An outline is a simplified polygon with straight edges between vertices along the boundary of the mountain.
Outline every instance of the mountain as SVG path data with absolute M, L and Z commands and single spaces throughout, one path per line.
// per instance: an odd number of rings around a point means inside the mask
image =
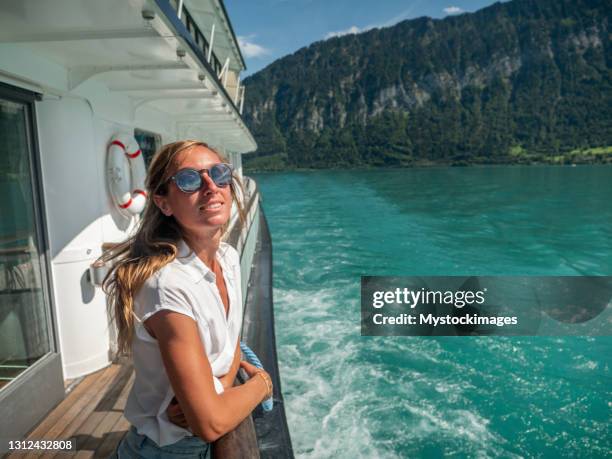
M 244 117 L 260 147 L 255 154 L 244 156 L 246 169 L 268 169 L 488 163 L 590 161 L 612 162 L 612 60 L 609 30 L 612 2 L 608 0 L 518 0 L 498 3 L 478 11 L 438 20 L 425 17 L 405 21 L 390 27 L 320 41 L 280 59 L 245 80 L 246 94 Z

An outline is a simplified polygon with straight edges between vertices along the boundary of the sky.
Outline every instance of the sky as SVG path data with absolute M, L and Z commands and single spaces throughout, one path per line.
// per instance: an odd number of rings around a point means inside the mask
M 225 6 L 236 35 L 240 43 L 242 53 L 248 69 L 241 74 L 243 78 L 261 69 L 276 60 L 314 42 L 338 35 L 357 33 L 376 27 L 388 27 L 406 19 L 411 19 L 423 16 L 438 18 L 475 11 L 496 2 L 492 0 L 225 0 Z

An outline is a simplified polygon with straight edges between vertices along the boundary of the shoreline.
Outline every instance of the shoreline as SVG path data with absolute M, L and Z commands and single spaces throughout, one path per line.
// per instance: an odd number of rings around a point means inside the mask
M 508 166 L 548 166 L 571 167 L 589 165 L 612 166 L 612 154 L 609 155 L 595 155 L 587 157 L 590 160 L 576 160 L 569 162 L 556 160 L 554 156 L 548 160 L 516 161 L 484 162 L 474 162 L 470 163 L 453 161 L 442 161 L 438 162 L 430 161 L 420 161 L 412 163 L 381 165 L 372 164 L 356 165 L 332 165 L 324 167 L 294 167 L 272 168 L 252 168 L 247 164 L 244 165 L 245 174 L 258 173 L 289 172 L 310 172 L 332 170 L 330 171 L 347 170 L 365 170 L 388 169 L 424 169 L 440 167 L 453 167 L 460 168 Z

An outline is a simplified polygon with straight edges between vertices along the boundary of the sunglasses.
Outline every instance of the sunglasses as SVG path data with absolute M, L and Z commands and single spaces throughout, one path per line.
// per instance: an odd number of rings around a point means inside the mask
M 196 170 L 191 168 L 182 169 L 168 179 L 168 181 L 174 181 L 179 189 L 185 193 L 193 193 L 201 189 L 204 184 L 202 173 L 205 171 L 217 187 L 223 188 L 232 183 L 232 165 L 221 163 L 213 166 L 209 169 Z

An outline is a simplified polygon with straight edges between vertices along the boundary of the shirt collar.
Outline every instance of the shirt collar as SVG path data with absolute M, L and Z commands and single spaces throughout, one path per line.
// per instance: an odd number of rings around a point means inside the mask
M 215 275 L 187 244 L 182 238 L 178 245 L 177 261 L 183 265 L 189 272 L 192 277 L 194 282 L 199 282 L 202 278 L 214 283 L 217 280 Z M 233 272 L 227 264 L 225 255 L 227 251 L 227 244 L 222 242 L 221 242 L 216 254 L 216 260 L 220 263 L 225 279 L 233 279 Z

